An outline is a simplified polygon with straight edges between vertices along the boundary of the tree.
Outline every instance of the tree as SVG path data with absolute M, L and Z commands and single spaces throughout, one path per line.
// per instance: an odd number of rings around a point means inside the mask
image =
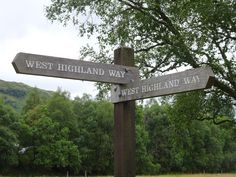
M 33 88 L 31 92 L 27 95 L 26 102 L 23 108 L 23 112 L 25 112 L 25 113 L 30 110 L 32 109 L 43 102 L 42 101 L 41 99 L 39 90 L 37 88 Z
M 49 117 L 54 121 L 58 122 L 59 124 L 62 128 L 66 127 L 69 128 L 70 136 L 71 139 L 77 137 L 77 122 L 74 115 L 72 101 L 70 100 L 70 96 L 68 92 L 62 91 L 59 89 L 58 91 L 54 93 L 52 97 L 48 100 L 47 107 L 48 110 L 47 115 Z
M 136 65 L 141 69 L 143 76 L 148 77 L 152 75 L 169 71 L 185 66 L 193 68 L 204 66 L 209 66 L 213 69 L 216 76 L 215 83 L 216 88 L 235 100 L 236 98 L 236 83 L 235 79 L 236 71 L 235 48 L 236 32 L 236 16 L 235 12 L 236 4 L 235 0 L 208 0 L 195 1 L 189 0 L 141 0 L 137 1 L 129 0 L 102 0 L 84 0 L 80 1 L 74 0 L 69 1 L 53 0 L 51 5 L 47 7 L 47 17 L 53 21 L 57 20 L 65 24 L 71 21 L 79 27 L 80 36 L 96 34 L 100 45 L 100 54 L 96 59 L 101 60 L 108 59 L 103 55 L 113 47 L 119 45 L 124 45 L 131 46 L 135 49 L 136 55 Z M 91 51 L 85 49 L 84 54 L 91 54 Z
M 170 167 L 171 161 L 171 133 L 172 125 L 170 119 L 169 121 L 168 112 L 168 107 L 170 107 L 166 104 L 160 105 L 157 103 L 149 103 L 144 109 L 144 122 L 146 129 L 149 134 L 149 142 L 147 147 L 148 149 L 149 154 L 151 154 L 155 162 L 160 164 L 161 168 L 160 169 L 161 172 L 169 172 L 171 169 L 171 165 Z
M 0 99 L 0 155 L 0 169 L 3 171 L 10 167 L 11 167 L 18 164 L 18 150 L 19 142 L 17 132 L 19 128 L 19 123 L 18 119 L 19 117 L 13 109 L 9 106 L 5 106 Z
M 152 155 L 154 162 L 160 163 L 160 172 L 186 172 L 190 173 L 197 172 L 217 172 L 222 171 L 227 172 L 234 171 L 235 167 L 235 124 L 225 122 L 224 124 L 216 125 L 207 120 L 201 121 L 195 120 L 209 114 L 211 114 L 211 110 L 207 113 L 208 107 L 206 110 L 202 110 L 200 105 L 202 101 L 206 101 L 204 96 L 204 92 L 195 92 L 193 93 L 182 94 L 168 100 L 168 98 L 161 100 L 161 104 L 153 101 L 149 103 L 143 108 L 144 116 L 144 120 L 143 125 L 148 133 L 149 142 L 147 147 L 149 155 Z
M 235 110 L 232 104 L 230 97 L 226 96 L 227 95 L 222 95 L 222 92 L 216 91 L 214 93 L 210 93 L 210 94 L 203 91 L 196 91 L 194 92 L 176 95 L 173 99 L 174 106 L 174 110 L 175 114 L 180 116 L 184 118 L 186 122 L 194 119 L 203 121 L 204 120 L 213 120 L 214 125 L 215 124 L 221 124 L 227 122 L 229 122 L 234 124 L 236 123 L 235 118 Z
M 225 171 L 235 171 L 236 169 L 236 126 L 234 125 L 224 125 L 224 124 L 220 126 L 223 130 L 223 131 L 225 142 L 223 150 L 224 152 L 224 157 L 222 166 L 222 170 Z
M 49 117 L 55 110 L 49 110 L 48 104 L 44 105 L 40 105 L 40 104 L 29 110 L 23 115 L 23 119 L 21 122 L 21 132 L 20 137 L 21 141 L 20 148 L 20 156 L 21 166 L 28 166 L 31 170 L 33 169 L 38 171 L 48 169 L 57 169 L 63 171 L 70 170 L 74 173 L 78 173 L 80 166 L 80 155 L 77 147 L 74 143 L 70 138 L 70 130 L 67 126 L 63 126 L 63 122 L 58 121 L 55 117 Z M 48 100 L 49 103 L 52 100 Z M 67 112 L 65 108 L 65 113 Z
M 224 154 L 230 153 L 227 149 L 224 153 L 224 148 L 226 144 L 226 140 L 224 139 L 231 137 L 230 129 L 226 131 L 219 126 L 213 124 L 209 121 L 199 121 L 195 119 L 209 116 L 207 115 L 212 113 L 205 111 L 209 109 L 203 110 L 201 108 L 201 102 L 204 101 L 203 92 L 196 92 L 176 96 L 173 102 L 169 111 L 169 117 L 171 121 L 172 128 L 171 129 L 171 162 L 172 170 L 176 171 L 174 170 L 189 172 L 217 172 L 222 170 L 222 166 L 224 166 L 223 159 L 224 161 Z M 234 124 L 229 124 L 225 123 L 224 125 L 233 128 Z M 231 164 L 231 162 L 226 160 L 228 164 Z M 229 133 L 230 135 L 229 137 L 225 136 Z
M 47 117 L 42 117 L 33 128 L 34 143 L 35 149 L 35 155 L 33 163 L 38 166 L 42 166 L 48 168 L 48 167 L 52 168 L 52 167 L 60 169 L 60 168 L 64 168 L 68 170 L 72 169 L 74 173 L 78 173 L 79 172 L 80 164 L 80 159 L 79 152 L 76 145 L 71 141 L 69 139 L 69 130 L 66 126 L 66 128 L 60 128 L 60 124 Z
M 145 127 L 148 126 L 144 123 L 147 121 L 145 116 L 144 118 L 144 110 L 145 110 L 142 106 L 138 106 L 137 108 L 136 115 L 136 127 L 135 125 L 136 133 L 136 165 L 137 169 L 136 174 L 140 174 L 145 175 L 143 174 L 154 175 L 160 173 L 161 164 L 158 162 L 158 164 L 155 156 L 152 152 L 151 154 L 148 146 L 149 145 L 156 142 L 156 140 L 153 141 L 152 136 L 153 138 L 152 134 L 155 132 L 149 132 L 149 129 Z
M 81 173 L 86 171 L 89 174 L 104 175 L 108 175 L 113 173 L 113 123 L 113 108 L 112 104 L 106 101 L 100 101 L 92 100 L 89 95 L 85 95 L 81 98 L 76 97 L 73 104 L 73 108 L 78 124 L 79 135 L 76 141 L 79 150 L 81 155 Z

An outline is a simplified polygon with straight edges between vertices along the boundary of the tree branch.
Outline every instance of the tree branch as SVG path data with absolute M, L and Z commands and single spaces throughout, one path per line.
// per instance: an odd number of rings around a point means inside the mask
M 230 62 L 227 58 L 227 57 L 225 53 L 227 52 L 223 50 L 225 49 L 222 49 L 219 42 L 217 42 L 216 38 L 217 37 L 213 38 L 213 42 L 216 46 L 220 52 L 221 55 L 223 60 L 224 60 L 225 65 L 227 68 L 228 69 L 227 78 L 224 78 L 230 82 L 236 92 L 236 83 L 234 75 L 233 76 L 232 66 Z
M 158 46 L 162 46 L 166 44 L 163 42 L 161 43 L 159 43 L 146 48 L 142 48 L 138 50 L 135 51 L 135 53 L 143 52 L 147 52 L 154 48 Z
M 215 125 L 219 125 L 227 122 L 234 124 L 236 124 L 236 120 L 232 119 L 228 119 L 217 121 L 217 118 L 211 117 L 205 117 L 203 118 L 197 118 L 197 120 L 201 121 L 208 120 L 212 120 Z
M 236 101 L 236 91 L 234 90 L 224 83 L 220 81 L 216 78 L 215 78 L 214 82 L 214 86 L 220 89 L 230 96 L 234 98 Z

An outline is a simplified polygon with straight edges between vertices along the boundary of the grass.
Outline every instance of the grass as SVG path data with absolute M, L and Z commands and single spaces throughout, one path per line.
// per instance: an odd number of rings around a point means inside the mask
M 221 174 L 179 174 L 165 175 L 149 176 L 135 176 L 138 177 L 236 177 L 236 173 L 227 173 L 229 174 L 225 173 L 225 174 L 223 173 Z M 89 176 L 89 175 L 86 177 L 115 177 L 113 176 Z M 1 176 L 0 174 L 0 177 L 12 177 L 10 176 Z M 46 176 L 40 176 L 43 177 L 48 177 Z M 55 176 L 53 177 L 57 177 L 59 176 Z M 73 176 L 68 176 L 71 177 Z M 82 177 L 84 176 L 79 176 Z M 73 177 L 75 177 L 74 175 Z
M 180 174 L 176 175 L 161 175 L 155 177 L 236 177 L 236 174 Z M 149 177 L 151 177 L 150 175 Z
M 172 175 L 165 175 L 149 176 L 135 176 L 138 177 L 236 177 L 236 174 L 174 174 Z M 106 177 L 104 176 L 95 176 L 98 177 Z M 105 176 L 108 177 L 114 177 L 112 176 Z

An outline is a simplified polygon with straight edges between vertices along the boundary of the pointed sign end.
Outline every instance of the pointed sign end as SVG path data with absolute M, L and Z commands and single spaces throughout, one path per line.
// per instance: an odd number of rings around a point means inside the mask
M 17 53 L 12 62 L 12 64 L 17 74 L 18 72 L 19 74 L 19 70 L 18 70 L 16 62 L 17 58 L 19 58 L 20 53 Z
M 210 67 L 205 68 L 207 69 L 209 77 L 208 80 L 206 87 L 206 88 L 210 88 L 214 85 L 215 77 L 214 73 Z
M 213 76 L 209 76 L 208 83 L 207 81 L 206 89 L 210 88 L 214 85 L 215 77 Z

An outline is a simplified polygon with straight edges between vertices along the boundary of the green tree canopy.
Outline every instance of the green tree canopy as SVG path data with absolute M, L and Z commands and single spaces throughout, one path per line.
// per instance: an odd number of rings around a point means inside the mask
M 45 102 L 41 102 L 37 90 L 33 90 L 33 92 L 29 96 L 23 111 L 22 114 L 23 114 L 21 122 L 20 141 L 21 139 L 20 148 L 20 165 L 24 167 L 29 165 L 29 168 L 50 169 L 58 169 L 63 171 L 70 170 L 75 173 L 79 173 L 80 163 L 80 155 L 77 147 L 74 143 L 73 140 L 77 131 L 76 128 L 77 128 L 72 109 L 72 102 L 70 101 L 68 93 L 59 91 L 54 93 L 52 97 Z
M 11 165 L 15 165 L 18 164 L 18 156 L 17 158 L 19 142 L 18 138 L 17 131 L 19 128 L 19 121 L 18 119 L 19 117 L 13 109 L 9 106 L 4 105 L 0 99 L 0 169 L 4 171 L 4 166 L 5 168 Z
M 27 97 L 26 102 L 23 108 L 23 112 L 26 112 L 32 109 L 41 103 L 42 103 L 42 100 L 41 99 L 39 90 L 37 88 L 33 88 L 31 92 L 29 93 Z
M 47 103 L 47 107 L 48 111 L 47 115 L 53 120 L 58 122 L 62 128 L 66 127 L 69 128 L 70 132 L 70 136 L 72 139 L 77 136 L 77 123 L 73 110 L 72 103 L 70 99 L 70 96 L 68 92 L 62 91 L 59 89 L 58 91 L 53 94 L 52 98 L 49 99 Z
M 113 47 L 119 45 L 125 45 L 133 47 L 136 53 L 136 65 L 141 69 L 143 76 L 149 77 L 151 75 L 173 70 L 185 66 L 192 68 L 204 66 L 211 66 L 216 76 L 215 86 L 225 94 L 236 100 L 236 66 L 235 51 L 236 29 L 236 1 L 232 0 L 201 0 L 197 1 L 191 0 L 139 0 L 135 1 L 131 0 L 79 0 L 52 0 L 52 4 L 47 7 L 47 17 L 52 21 L 57 20 L 65 24 L 72 21 L 75 25 L 79 26 L 80 33 L 82 36 L 86 34 L 88 35 L 97 34 L 99 43 L 101 47 L 100 54 L 97 58 L 100 61 L 104 59 L 105 53 Z M 91 54 L 87 49 L 84 54 Z
M 113 170 L 113 123 L 113 105 L 106 101 L 95 101 L 90 98 L 89 95 L 85 95 L 81 98 L 76 97 L 73 103 L 73 108 L 76 118 L 78 122 L 78 127 L 79 135 L 76 141 L 79 150 L 81 155 L 81 168 L 82 172 L 87 171 L 88 174 L 107 175 L 112 174 Z

